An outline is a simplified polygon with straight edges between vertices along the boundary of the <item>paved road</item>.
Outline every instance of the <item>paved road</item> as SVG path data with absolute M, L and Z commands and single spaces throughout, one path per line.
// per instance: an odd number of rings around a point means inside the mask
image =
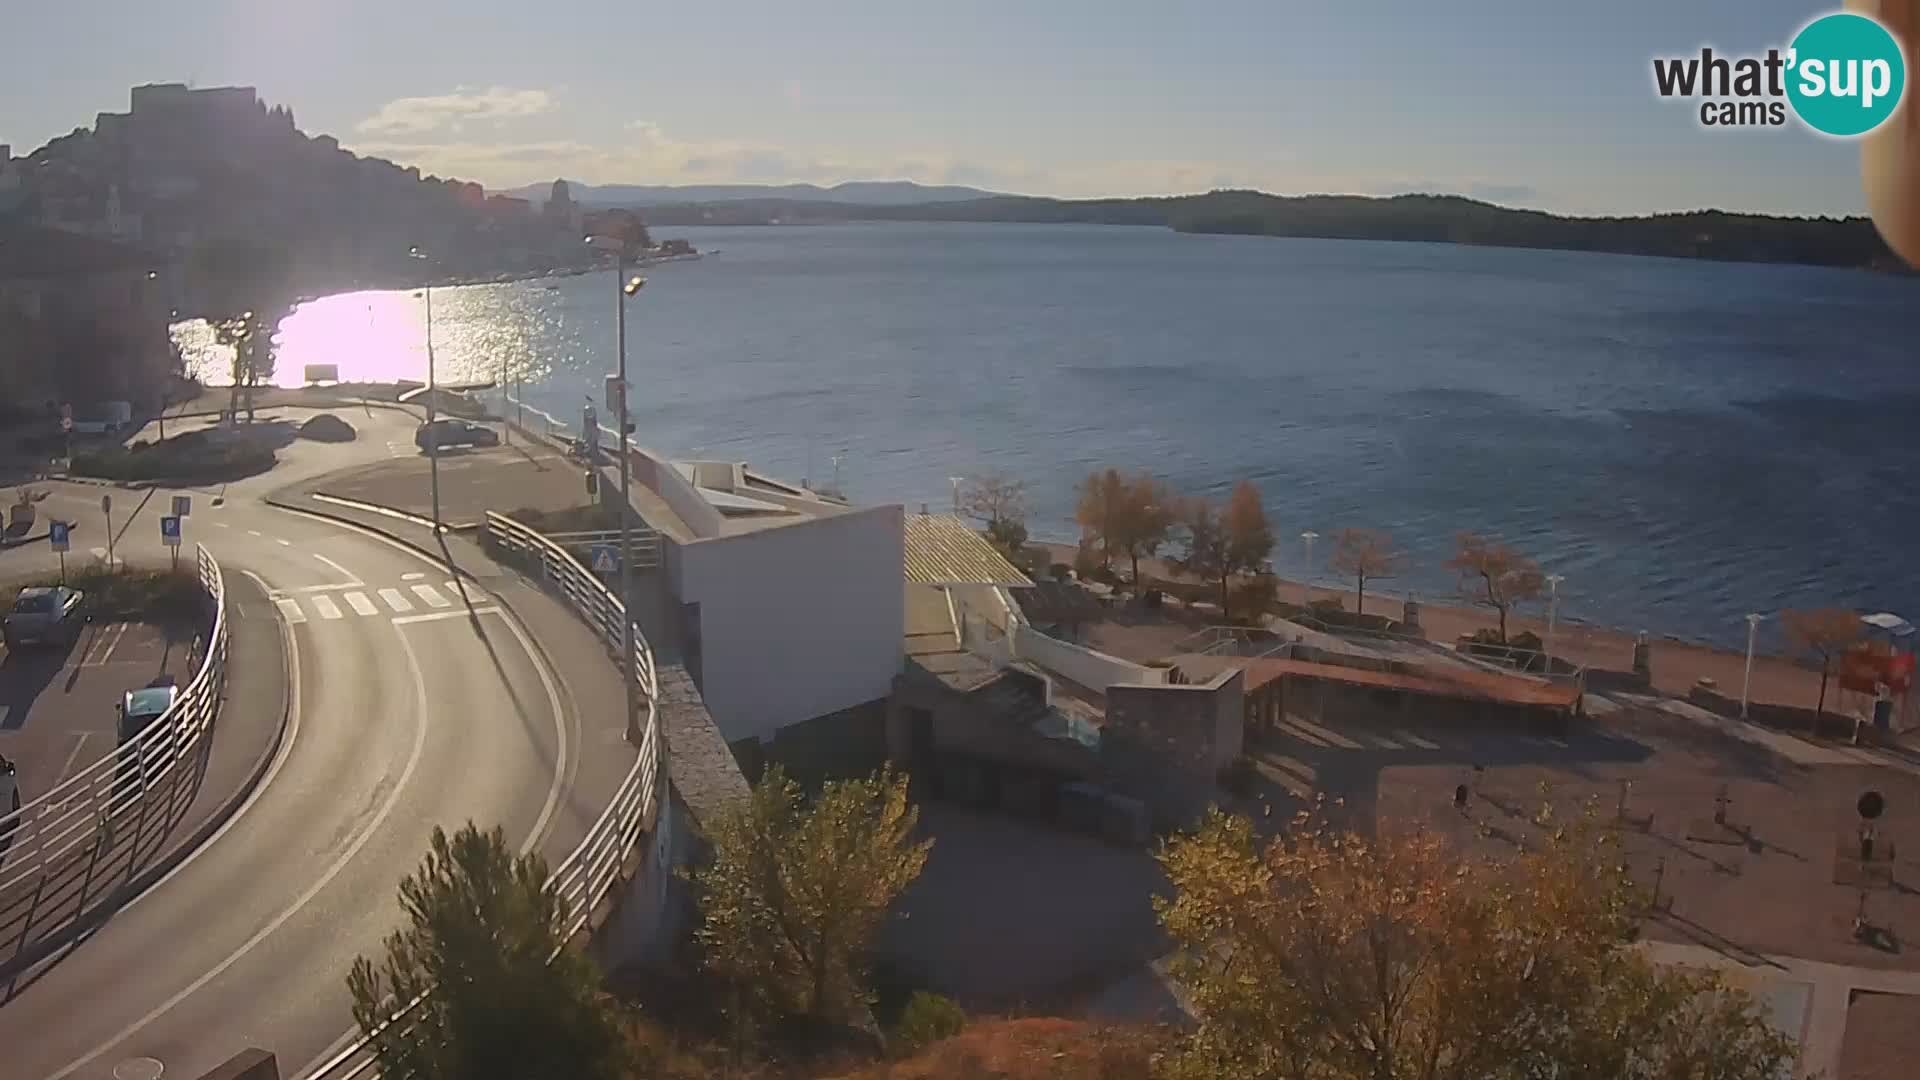
M 343 979 L 355 955 L 372 950 L 399 923 L 396 883 L 417 864 L 433 825 L 502 824 L 512 842 L 541 847 L 554 862 L 573 846 L 603 801 L 572 791 L 583 743 L 599 758 L 630 752 L 595 721 L 583 726 L 565 691 L 517 622 L 484 591 L 400 544 L 256 503 L 249 485 L 218 508 L 197 501 L 190 531 L 234 574 L 254 575 L 273 596 L 295 648 L 294 726 L 259 792 L 207 846 L 0 1008 L 0 1076 L 106 1078 L 132 1058 L 157 1058 L 170 1076 L 196 1076 L 250 1044 L 273 1048 L 289 1077 L 323 1054 L 350 1025 Z M 346 465 L 389 448 L 362 445 L 336 459 Z

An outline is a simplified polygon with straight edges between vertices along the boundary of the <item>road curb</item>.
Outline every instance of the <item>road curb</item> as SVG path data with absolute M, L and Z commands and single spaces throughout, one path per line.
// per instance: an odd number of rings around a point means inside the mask
M 414 539 L 344 514 L 313 506 L 301 505 L 279 493 L 265 496 L 265 504 L 280 510 L 320 518 L 339 525 L 371 532 L 402 545 L 436 562 L 441 562 L 445 556 L 438 549 L 421 543 Z M 431 529 L 432 521 L 375 504 L 328 495 L 329 500 L 363 512 L 404 520 L 421 528 Z M 479 530 L 480 525 L 475 523 L 444 527 L 447 533 L 460 534 Z
M 14 957 L 0 963 L 0 980 L 12 980 L 28 974 L 38 965 L 56 959 L 55 954 L 107 923 L 119 909 L 157 883 L 199 849 L 228 822 L 242 805 L 253 795 L 284 743 L 293 705 L 290 689 L 294 647 L 289 628 L 281 616 L 274 616 L 284 644 L 280 718 L 268 743 L 234 791 L 200 824 L 176 842 L 137 875 L 110 893 L 94 911 L 74 919 L 71 923 L 46 938 L 22 948 Z M 208 734 L 206 755 L 212 754 L 212 740 L 219 735 L 220 721 L 218 714 Z M 221 714 L 229 705 L 223 689 Z

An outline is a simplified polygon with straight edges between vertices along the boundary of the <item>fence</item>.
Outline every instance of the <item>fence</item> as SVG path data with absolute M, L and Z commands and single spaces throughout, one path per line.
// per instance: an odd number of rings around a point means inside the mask
M 197 574 L 213 615 L 205 649 L 197 672 L 168 709 L 137 736 L 0 821 L 0 971 L 18 970 L 60 944 L 59 934 L 92 914 L 156 856 L 170 829 L 191 802 L 204 767 L 208 738 L 224 694 L 228 639 L 228 620 L 221 569 L 204 547 L 197 547 Z
M 569 939 L 587 926 L 593 913 L 620 880 L 622 867 L 642 836 L 658 822 L 661 771 L 665 752 L 657 722 L 657 684 L 650 646 L 635 625 L 632 662 L 643 698 L 644 721 L 638 758 L 608 804 L 577 847 L 551 873 L 550 886 L 566 903 Z M 620 600 L 571 555 L 546 537 L 504 515 L 487 512 L 484 534 L 491 545 L 539 572 L 544 580 L 562 594 L 579 617 L 596 631 L 617 662 L 622 649 L 625 612 Z M 368 1037 L 358 1034 L 350 1045 L 309 1074 L 306 1080 L 345 1080 L 372 1075 L 377 1062 Z M 396 1012 L 387 1025 L 403 1024 L 423 999 L 415 999 Z

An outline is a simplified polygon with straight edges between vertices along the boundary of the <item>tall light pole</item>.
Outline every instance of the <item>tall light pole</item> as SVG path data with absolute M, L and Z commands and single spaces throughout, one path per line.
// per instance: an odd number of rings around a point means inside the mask
M 1305 546 L 1306 569 L 1302 576 L 1302 607 L 1311 610 L 1311 590 L 1310 577 L 1313 565 L 1313 544 L 1320 534 L 1308 529 L 1300 534 Z
M 632 596 L 632 560 L 630 520 L 633 513 L 630 495 L 631 465 L 628 438 L 631 427 L 629 421 L 625 303 L 644 287 L 646 278 L 636 275 L 627 280 L 626 269 L 630 245 L 626 236 L 586 236 L 586 242 L 596 248 L 613 250 L 615 254 L 616 337 L 618 400 L 616 404 L 620 486 L 622 505 L 620 517 L 620 596 L 623 609 L 623 667 L 625 678 L 628 741 L 638 744 L 640 737 L 638 725 L 638 688 Z M 596 445 L 598 435 L 588 433 Z
M 1746 719 L 1748 715 L 1749 692 L 1757 632 L 1757 628 L 1763 617 L 1760 613 L 1748 613 L 1745 617 L 1749 628 L 1746 651 L 1741 697 L 1741 718 Z
M 432 333 L 431 282 L 422 286 L 425 305 L 425 319 L 427 371 L 426 422 L 428 437 L 427 451 L 430 461 L 430 478 L 433 522 L 437 538 L 442 528 L 438 467 L 436 409 L 437 388 Z M 409 258 L 425 262 L 428 257 L 418 246 L 409 249 Z
M 1552 675 L 1552 660 L 1557 611 L 1557 590 L 1560 583 L 1565 580 L 1564 574 L 1548 574 L 1545 579 L 1549 586 L 1550 592 L 1547 631 L 1545 646 L 1545 651 L 1547 674 Z
M 950 476 L 949 479 L 952 489 L 953 497 L 953 511 L 956 516 L 960 514 L 961 509 L 960 500 L 960 486 L 964 478 L 957 476 Z

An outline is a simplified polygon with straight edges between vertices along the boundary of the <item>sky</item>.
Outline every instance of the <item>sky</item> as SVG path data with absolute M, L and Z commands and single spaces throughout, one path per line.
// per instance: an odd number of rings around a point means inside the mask
M 562 177 L 590 183 L 688 184 L 908 179 L 1062 197 L 1163 194 L 1246 186 L 1284 194 L 1442 191 L 1571 214 L 1640 213 L 1697 209 L 1833 215 L 1863 212 L 1856 146 L 1791 127 L 1723 131 L 1701 129 L 1695 107 L 1653 94 L 1651 58 L 1783 46 L 1806 20 L 1840 5 L 1779 0 L 1190 0 L 1026 0 L 649 3 L 635 0 L 95 0 L 89 3 L 8 3 L 0 32 L 10 43 L 0 67 L 0 138 L 20 154 L 126 104 L 132 84 L 256 85 L 268 103 L 289 105 L 303 131 L 336 135 L 347 147 L 498 189 Z

